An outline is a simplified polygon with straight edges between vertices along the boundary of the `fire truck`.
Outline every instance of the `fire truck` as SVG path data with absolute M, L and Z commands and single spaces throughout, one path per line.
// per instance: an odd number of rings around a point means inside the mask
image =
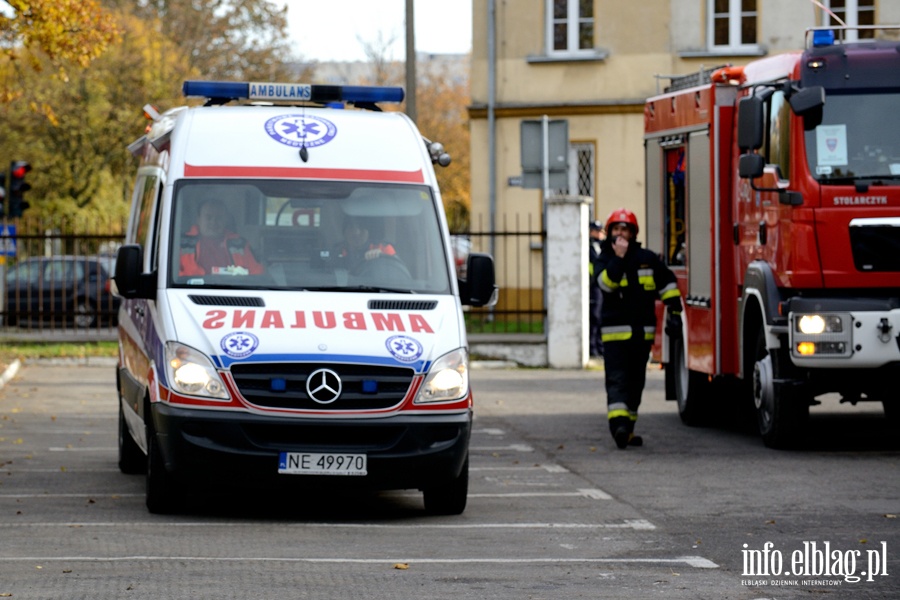
M 791 446 L 801 437 L 810 407 L 838 395 L 841 402 L 879 401 L 893 426 L 900 417 L 900 399 L 895 386 L 900 377 L 900 110 L 900 26 L 859 27 L 861 41 L 847 42 L 849 28 L 813 28 L 806 32 L 805 50 L 762 58 L 741 67 L 727 66 L 672 78 L 670 87 L 645 102 L 646 241 L 676 274 L 685 303 L 682 339 L 671 339 L 658 330 L 653 356 L 665 366 L 667 399 L 676 400 L 681 421 L 689 425 L 703 424 L 722 403 L 743 398 L 753 413 L 765 445 L 777 448 Z

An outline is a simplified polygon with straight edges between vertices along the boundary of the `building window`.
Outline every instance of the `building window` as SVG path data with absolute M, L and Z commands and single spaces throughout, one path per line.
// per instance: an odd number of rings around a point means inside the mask
M 874 0 L 823 0 L 823 5 L 828 9 L 822 12 L 823 26 L 838 26 L 842 25 L 841 21 L 848 27 L 875 25 L 875 11 Z M 874 37 L 874 30 L 848 30 L 844 36 L 844 41 L 856 41 L 860 39 L 870 39 Z
M 547 0 L 547 26 L 548 54 L 564 54 L 581 53 L 594 50 L 594 0 Z
M 593 143 L 573 143 L 569 145 L 568 160 L 568 187 L 553 191 L 558 194 L 566 195 L 570 194 L 594 198 L 595 192 L 595 171 L 594 166 L 595 148 Z
M 708 36 L 713 49 L 726 49 L 731 50 L 746 49 L 757 46 L 757 0 L 709 0 L 709 27 Z

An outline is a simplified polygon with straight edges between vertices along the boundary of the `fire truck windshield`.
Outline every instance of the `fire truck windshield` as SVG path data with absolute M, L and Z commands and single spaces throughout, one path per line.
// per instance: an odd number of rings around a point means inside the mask
M 868 184 L 876 185 L 889 180 L 900 180 L 900 113 L 896 109 L 900 101 L 900 90 L 880 90 L 876 92 L 852 93 L 827 92 L 822 122 L 818 127 L 805 133 L 806 148 L 811 173 L 823 184 L 844 184 L 864 179 Z

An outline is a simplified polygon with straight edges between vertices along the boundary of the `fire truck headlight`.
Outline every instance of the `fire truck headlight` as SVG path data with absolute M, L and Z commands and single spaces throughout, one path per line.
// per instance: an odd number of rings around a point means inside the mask
M 797 325 L 797 331 L 804 334 L 841 333 L 843 329 L 841 317 L 837 315 L 822 315 L 814 314 L 812 315 L 803 315 L 796 321 Z
M 190 347 L 174 342 L 169 342 L 166 346 L 166 368 L 169 382 L 173 390 L 178 393 L 224 400 L 230 399 L 224 383 L 208 357 L 202 353 Z
M 423 382 L 416 399 L 416 403 L 423 403 L 449 401 L 454 401 L 465 397 L 468 393 L 468 357 L 465 349 L 460 348 L 443 356 L 436 361 Z

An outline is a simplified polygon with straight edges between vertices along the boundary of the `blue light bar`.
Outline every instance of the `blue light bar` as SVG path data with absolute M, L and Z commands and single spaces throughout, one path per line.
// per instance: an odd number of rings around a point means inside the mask
M 834 30 L 815 30 L 813 33 L 813 38 L 812 43 L 813 47 L 827 47 L 835 45 L 835 34 Z
M 320 103 L 339 102 L 362 103 L 389 102 L 403 102 L 404 90 L 399 87 L 365 86 L 343 86 L 258 82 L 243 83 L 210 81 L 185 81 L 183 85 L 183 93 L 185 97 L 198 97 L 228 100 L 237 99 L 260 100 L 275 102 L 290 102 L 307 101 Z

